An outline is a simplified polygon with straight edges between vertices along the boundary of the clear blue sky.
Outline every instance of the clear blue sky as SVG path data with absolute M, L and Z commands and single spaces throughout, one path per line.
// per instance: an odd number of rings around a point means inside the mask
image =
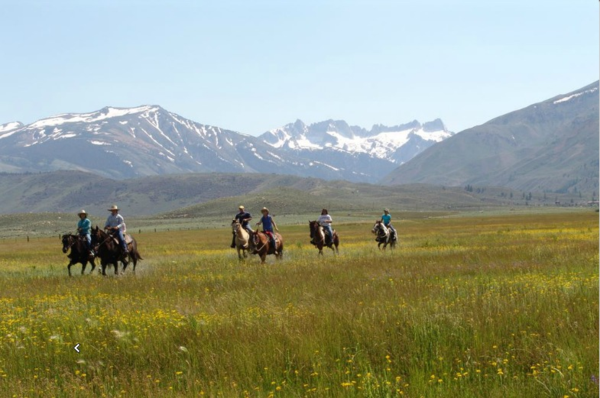
M 332 118 L 369 128 L 374 124 L 400 124 L 416 119 L 422 122 L 441 117 L 452 131 L 459 131 L 524 106 L 579 88 L 599 78 L 599 22 L 598 0 L 415 0 L 411 1 L 245 0 L 192 1 L 178 0 L 69 0 L 38 1 L 24 0 L 0 0 L 3 9 L 0 27 L 0 123 L 18 120 L 27 123 L 59 113 L 92 111 L 108 106 L 127 107 L 154 103 L 195 121 L 255 135 L 298 119 L 311 123 Z

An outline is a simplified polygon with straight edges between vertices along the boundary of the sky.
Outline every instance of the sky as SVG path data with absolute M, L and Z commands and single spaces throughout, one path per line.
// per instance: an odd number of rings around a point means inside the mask
M 17 120 L 27 124 L 59 113 L 90 112 L 107 106 L 124 107 L 153 104 L 197 122 L 253 135 L 302 119 L 306 124 L 337 118 L 368 129 L 375 124 L 396 125 L 416 120 L 424 122 L 440 117 L 449 129 L 456 132 L 478 125 L 503 114 L 572 91 L 599 80 L 599 2 L 588 0 L 415 0 L 411 1 L 345 0 L 192 0 L 46 0 L 0 0 L 3 16 L 0 25 L 0 124 Z

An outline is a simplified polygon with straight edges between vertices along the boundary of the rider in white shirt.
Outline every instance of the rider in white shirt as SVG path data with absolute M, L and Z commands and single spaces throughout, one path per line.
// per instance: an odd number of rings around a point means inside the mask
M 323 227 L 324 231 L 328 234 L 329 238 L 329 242 L 333 242 L 333 232 L 331 224 L 332 224 L 332 217 L 328 214 L 328 210 L 326 209 L 322 209 L 321 215 L 318 220 L 319 225 Z

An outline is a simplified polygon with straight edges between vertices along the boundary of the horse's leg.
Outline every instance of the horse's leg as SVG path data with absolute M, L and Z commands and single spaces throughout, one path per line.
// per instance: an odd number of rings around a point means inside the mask
M 82 263 L 82 269 L 81 273 L 83 276 L 87 265 L 87 260 L 83 260 Z
M 70 277 L 72 276 L 71 271 L 71 266 L 74 264 L 71 262 L 69 262 L 68 266 L 67 264 L 68 269 L 68 273 Z
M 113 264 L 114 266 L 114 274 L 117 275 L 118 275 L 118 269 L 119 261 L 117 260 L 115 260 Z
M 261 254 L 260 253 L 261 263 L 261 264 L 265 264 L 266 256 L 266 252 Z
M 91 265 L 91 269 L 90 274 L 93 274 L 94 271 L 96 266 L 95 261 L 95 259 L 92 259 L 90 263 Z
M 101 260 L 101 264 L 102 274 L 104 276 L 106 276 L 106 272 L 107 262 L 106 264 L 105 260 Z

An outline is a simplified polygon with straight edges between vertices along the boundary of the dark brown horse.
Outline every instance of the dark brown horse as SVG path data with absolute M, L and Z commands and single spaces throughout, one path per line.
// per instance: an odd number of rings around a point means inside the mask
M 87 242 L 84 237 L 81 237 L 77 235 L 67 234 L 62 236 L 62 250 L 64 254 L 71 250 L 67 257 L 68 257 L 70 261 L 68 265 L 67 264 L 69 276 L 72 276 L 71 271 L 71 266 L 77 263 L 82 263 L 82 269 L 81 273 L 83 276 L 88 262 L 90 262 L 92 268 L 90 273 L 93 273 L 96 266 L 94 261 L 94 257 L 90 255 L 90 252 L 87 247 Z
M 274 248 L 271 240 L 268 235 L 263 232 L 254 232 L 252 235 L 253 244 L 255 249 L 253 250 L 252 254 L 258 254 L 261 259 L 261 263 L 265 263 L 266 256 L 272 254 L 276 255 L 276 259 L 281 259 L 283 255 L 284 244 L 282 236 L 278 233 L 274 233 L 276 240 L 276 246 Z
M 112 264 L 115 270 L 115 275 L 118 275 L 118 263 L 119 261 L 123 263 L 123 270 L 124 272 L 130 260 L 133 264 L 133 271 L 135 272 L 137 261 L 142 259 L 137 249 L 137 243 L 134 238 L 128 235 L 130 240 L 126 238 L 128 250 L 128 254 L 123 254 L 121 246 L 113 235 L 101 230 L 97 226 L 92 229 L 92 245 L 101 261 L 102 270 L 102 274 L 106 275 L 106 269 L 107 265 Z
M 327 247 L 334 251 L 337 254 L 339 254 L 338 245 L 339 247 L 339 237 L 336 231 L 333 229 L 333 238 L 331 241 L 328 237 L 327 234 L 319 223 L 318 221 L 309 221 L 310 235 L 312 244 L 319 249 L 319 254 L 323 256 L 323 247 Z

